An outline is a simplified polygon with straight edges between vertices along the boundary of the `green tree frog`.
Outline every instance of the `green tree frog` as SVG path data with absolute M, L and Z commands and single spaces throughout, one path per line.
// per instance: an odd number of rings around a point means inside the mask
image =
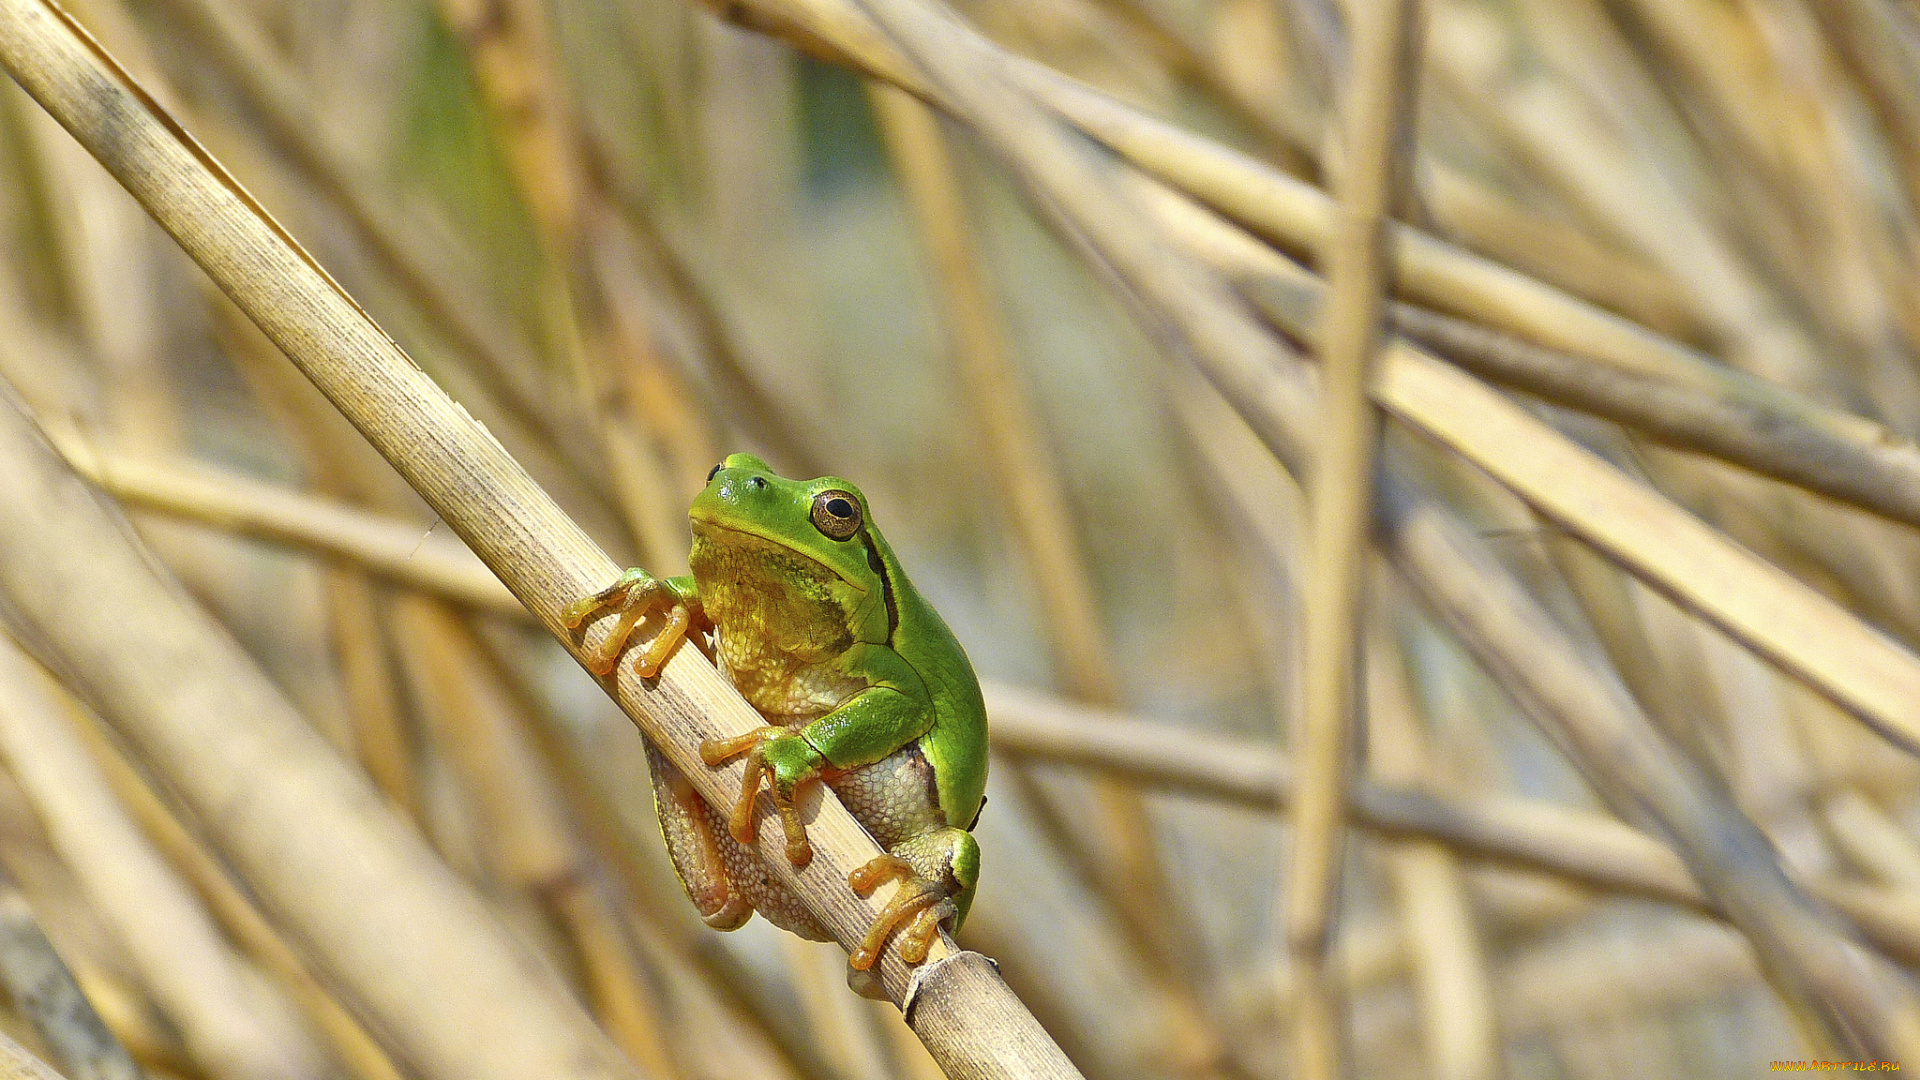
M 603 608 L 619 619 L 587 663 L 597 675 L 612 672 L 636 624 L 651 612 L 664 611 L 666 624 L 635 660 L 640 675 L 652 678 L 684 635 L 711 630 L 718 668 L 768 723 L 751 733 L 704 743 L 700 754 L 710 767 L 745 754 L 748 767 L 742 791 L 723 822 L 654 746 L 647 745 L 659 820 L 670 854 L 686 892 L 710 927 L 736 929 L 757 910 L 776 925 L 809 939 L 829 938 L 798 897 L 775 881 L 753 851 L 755 796 L 767 780 L 784 830 L 786 857 L 800 867 L 813 856 L 794 794 L 804 782 L 823 780 L 886 852 L 850 874 L 850 887 L 865 897 L 889 879 L 903 883 L 849 959 L 855 972 L 869 970 L 895 930 L 905 925 L 901 954 L 910 964 L 923 962 L 943 920 L 964 921 L 978 880 L 979 850 L 970 830 L 984 801 L 989 739 L 981 692 L 968 658 L 944 621 L 911 585 L 858 489 L 836 476 L 800 482 L 779 476 L 757 457 L 735 453 L 715 468 L 689 510 L 693 537 L 689 576 L 661 579 L 630 569 L 608 588 L 567 607 L 562 621 L 572 629 Z

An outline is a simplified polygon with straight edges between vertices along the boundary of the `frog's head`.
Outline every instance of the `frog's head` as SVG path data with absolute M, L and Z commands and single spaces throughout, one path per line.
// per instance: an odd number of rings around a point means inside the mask
M 774 473 L 764 461 L 750 454 L 732 454 L 712 470 L 706 488 L 693 500 L 689 517 L 698 541 L 737 546 L 743 536 L 774 544 L 818 564 L 847 587 L 846 612 L 850 623 L 864 622 L 870 608 L 884 621 L 881 605 L 885 577 L 880 544 L 869 523 L 866 498 L 848 481 L 832 476 L 803 481 L 789 479 Z

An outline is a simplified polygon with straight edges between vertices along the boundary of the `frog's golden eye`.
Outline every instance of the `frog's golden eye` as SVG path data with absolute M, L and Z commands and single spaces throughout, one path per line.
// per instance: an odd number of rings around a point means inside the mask
M 811 521 L 822 534 L 837 541 L 847 540 L 857 533 L 861 525 L 861 513 L 858 499 L 848 492 L 837 490 L 828 490 L 817 495 L 812 502 Z
M 706 479 L 707 483 L 711 483 L 716 475 L 726 466 L 724 461 L 712 467 Z

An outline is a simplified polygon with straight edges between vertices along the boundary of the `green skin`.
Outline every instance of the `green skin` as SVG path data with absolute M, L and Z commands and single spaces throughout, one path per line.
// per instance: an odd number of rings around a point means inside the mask
M 662 755 L 650 753 L 663 831 L 684 886 L 711 926 L 732 930 L 758 909 L 775 923 L 808 937 L 826 937 L 802 905 L 736 844 L 752 836 L 751 800 L 764 770 L 779 806 L 791 806 L 796 786 L 822 778 L 883 847 L 913 870 L 905 890 L 935 901 L 957 929 L 969 908 L 978 878 L 979 851 L 969 831 L 983 803 L 988 757 L 987 719 L 975 674 L 948 626 L 911 585 L 887 542 L 872 523 L 864 496 L 841 478 L 790 481 L 751 455 L 734 454 L 717 467 L 689 510 L 694 537 L 689 576 L 660 581 L 634 569 L 608 590 L 568 609 L 574 623 L 598 607 L 686 607 L 692 627 L 713 627 L 717 665 L 770 725 L 757 737 L 709 743 L 702 752 L 711 765 L 743 751 L 749 754 L 749 787 L 730 834 Z M 783 813 L 790 859 L 798 865 L 810 857 L 799 815 Z M 648 652 L 657 667 L 659 644 Z

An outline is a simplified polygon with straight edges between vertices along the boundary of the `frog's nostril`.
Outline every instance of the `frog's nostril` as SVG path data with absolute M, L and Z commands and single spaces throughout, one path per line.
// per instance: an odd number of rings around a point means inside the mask
M 767 479 L 756 476 L 751 478 L 750 483 L 756 489 L 763 489 L 767 487 Z

